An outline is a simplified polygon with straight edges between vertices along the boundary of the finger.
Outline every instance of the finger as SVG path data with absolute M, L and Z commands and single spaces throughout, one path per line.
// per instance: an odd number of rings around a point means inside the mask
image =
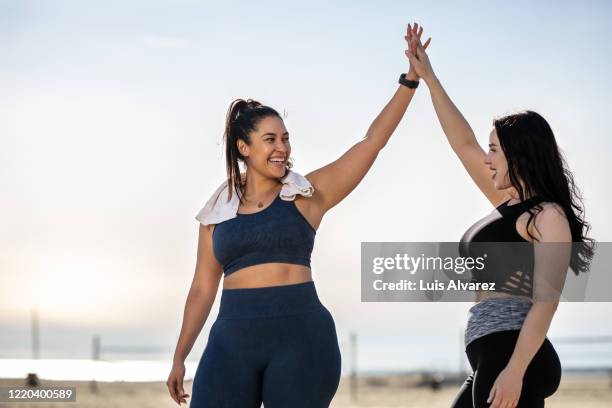
M 422 48 L 422 43 L 420 39 L 421 38 L 419 38 L 415 36 L 416 41 L 418 45 L 418 46 Z
M 427 48 L 429 45 L 431 41 L 431 36 L 430 39 L 429 37 L 425 43 L 424 42 L 423 49 L 427 49 Z
M 410 39 L 412 36 L 412 27 L 410 23 L 409 23 L 407 27 L 407 37 Z
M 425 52 L 420 43 L 421 42 L 415 42 L 415 48 L 414 55 L 415 55 L 417 59 L 421 60 L 426 56 Z
M 487 402 L 488 403 L 492 403 L 490 402 L 494 399 L 496 392 L 496 385 L 495 383 L 491 390 L 488 397 Z
M 407 52 L 406 53 L 406 54 L 409 60 L 412 65 L 416 65 L 419 61 L 414 54 Z
M 178 390 L 178 395 L 182 400 L 185 394 L 183 386 L 183 382 L 182 379 L 179 379 L 177 388 Z
M 502 395 L 500 392 L 496 392 L 496 395 L 494 399 L 492 405 L 491 403 L 491 408 L 501 408 L 502 399 Z
M 420 39 L 423 32 L 423 28 L 422 25 L 419 29 L 417 36 Z
M 425 49 L 423 45 L 419 39 L 417 46 L 417 47 L 423 55 L 425 53 Z
M 175 398 L 175 400 L 180 406 L 180 394 L 178 389 L 175 384 L 175 386 L 173 390 Z
M 419 60 L 423 60 L 421 59 L 425 58 L 426 54 L 422 47 L 418 46 L 416 50 L 416 56 Z
M 416 34 L 418 29 L 418 23 L 415 22 L 413 26 L 413 34 Z
M 413 37 L 410 44 L 410 47 L 409 47 L 412 54 L 418 57 L 418 51 L 419 47 L 418 40 L 415 38 L 417 37 Z
M 412 51 L 416 49 L 416 43 L 415 38 L 416 37 L 412 36 L 409 41 L 408 43 L 411 50 Z
M 170 380 L 169 379 L 166 383 L 168 390 L 172 398 L 172 399 L 176 401 L 175 396 L 173 394 L 173 390 L 172 381 Z
M 408 48 L 410 53 L 415 54 L 416 52 L 416 44 L 413 39 L 411 39 L 408 44 Z
M 178 400 L 175 391 L 175 380 L 173 379 L 168 381 L 167 383 L 167 387 L 168 385 L 169 392 L 173 400 L 178 403 Z

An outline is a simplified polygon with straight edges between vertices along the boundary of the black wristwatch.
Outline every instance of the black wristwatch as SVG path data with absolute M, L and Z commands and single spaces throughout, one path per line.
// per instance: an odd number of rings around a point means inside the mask
M 403 72 L 400 76 L 398 81 L 399 83 L 400 84 L 412 89 L 416 89 L 418 87 L 419 83 L 419 81 L 418 80 L 414 81 L 413 80 L 409 80 L 405 78 L 406 74 L 404 73 Z

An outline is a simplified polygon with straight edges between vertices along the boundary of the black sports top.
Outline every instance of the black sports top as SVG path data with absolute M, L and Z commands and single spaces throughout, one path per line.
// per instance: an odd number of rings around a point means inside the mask
M 532 297 L 534 260 L 533 245 L 523 238 L 516 230 L 516 220 L 525 212 L 542 202 L 541 198 L 533 197 L 513 205 L 508 205 L 509 200 L 500 205 L 490 214 L 477 222 L 468 229 L 461 239 L 460 252 L 461 257 L 480 257 L 485 255 L 485 268 L 481 270 L 472 270 L 472 282 L 496 282 L 495 291 L 516 295 Z
M 245 267 L 259 264 L 276 262 L 302 265 L 310 267 L 310 259 L 316 233 L 314 229 L 297 208 L 294 201 L 286 201 L 280 198 L 280 192 L 271 204 L 259 212 L 248 214 L 237 213 L 237 217 L 221 222 L 215 226 L 212 237 L 213 253 L 221 265 L 226 276 Z

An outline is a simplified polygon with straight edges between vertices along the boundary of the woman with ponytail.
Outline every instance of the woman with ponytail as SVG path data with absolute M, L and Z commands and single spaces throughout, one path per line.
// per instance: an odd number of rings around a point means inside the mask
M 185 402 L 188 396 L 183 390 L 184 361 L 207 319 L 222 276 L 223 284 L 219 313 L 211 329 L 207 344 L 194 376 L 191 407 L 259 407 L 263 403 L 266 408 L 319 408 L 328 407 L 339 385 L 341 361 L 334 321 L 329 312 L 318 299 L 310 268 L 310 257 L 317 229 L 324 215 L 350 193 L 364 177 L 402 118 L 414 94 L 419 80 L 412 69 L 400 77 L 400 85 L 391 99 L 371 124 L 364 138 L 335 161 L 303 176 L 291 170 L 289 132 L 277 111 L 254 100 L 235 100 L 228 110 L 225 131 L 227 177 L 196 217 L 200 222 L 196 271 L 188 297 L 172 370 L 167 382 L 170 394 L 176 403 Z M 414 36 L 421 36 L 423 30 L 416 26 L 407 28 Z
M 481 148 L 470 126 L 448 96 L 434 72 L 424 48 L 417 37 L 411 36 L 408 56 L 412 67 L 427 84 L 437 116 L 450 145 L 473 180 L 495 209 L 491 213 L 468 229 L 461 241 L 461 256 L 487 255 L 482 249 L 494 250 L 486 260 L 487 269 L 482 272 L 473 272 L 473 281 L 496 283 L 496 291 L 476 291 L 476 304 L 471 308 L 465 335 L 466 353 L 473 372 L 467 379 L 452 405 L 456 408 L 505 407 L 544 407 L 544 400 L 557 390 L 561 376 L 560 361 L 553 346 L 546 336 L 557 307 L 569 266 L 575 274 L 587 271 L 593 254 L 593 239 L 586 237 L 589 227 L 585 219 L 580 194 L 557 145 L 552 129 L 542 116 L 532 111 L 524 111 L 495 119 L 489 137 L 488 153 Z

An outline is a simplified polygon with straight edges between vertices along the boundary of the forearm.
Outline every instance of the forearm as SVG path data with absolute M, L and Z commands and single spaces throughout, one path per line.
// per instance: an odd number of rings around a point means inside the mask
M 455 150 L 463 145 L 473 143 L 477 143 L 474 133 L 469 124 L 452 101 L 436 76 L 432 74 L 426 81 L 429 89 L 434 108 L 442 128 L 452 148 Z
M 543 343 L 549 328 L 556 309 L 556 303 L 550 302 L 535 302 L 525 319 L 512 355 L 508 365 L 523 375 L 529 364 Z
M 188 295 L 184 311 L 182 325 L 174 356 L 174 361 L 183 362 L 186 358 L 191 350 L 209 314 L 216 295 L 216 288 L 207 291 L 191 290 Z
M 382 149 L 386 144 L 398 125 L 405 113 L 414 95 L 416 90 L 400 85 L 391 99 L 374 120 L 370 126 L 366 134 L 366 140 L 376 145 L 378 150 Z M 417 79 L 407 75 L 407 79 Z

